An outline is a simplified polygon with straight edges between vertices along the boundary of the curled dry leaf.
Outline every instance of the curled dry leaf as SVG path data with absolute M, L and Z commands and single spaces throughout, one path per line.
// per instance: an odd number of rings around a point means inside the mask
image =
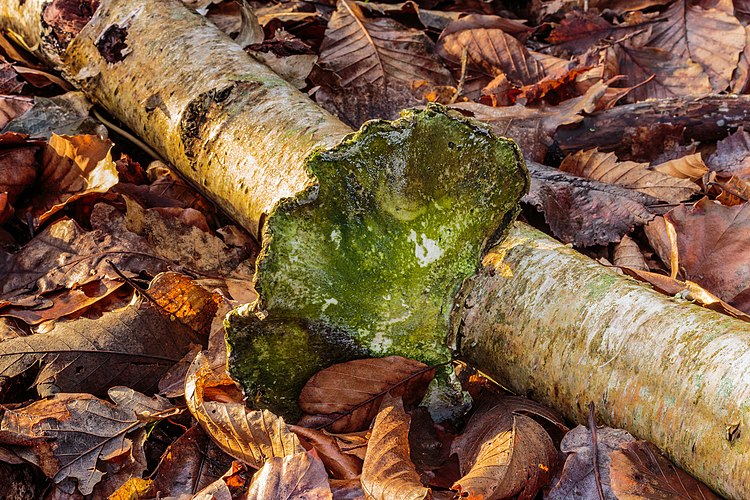
M 227 402 L 211 401 L 204 398 L 207 388 L 219 378 L 227 378 L 226 374 L 214 374 L 204 354 L 198 354 L 192 364 L 185 381 L 185 398 L 190 411 L 203 428 L 222 450 L 231 456 L 244 462 L 254 468 L 260 468 L 272 457 L 284 458 L 304 451 L 296 435 L 290 431 L 282 419 L 267 410 L 255 411 L 248 408 L 241 402 Z
M 684 279 L 693 281 L 731 305 L 745 312 L 750 312 L 750 302 L 736 299 L 750 288 L 750 253 L 746 250 L 750 245 L 750 204 L 726 207 L 705 198 L 692 206 L 679 206 L 664 216 L 674 226 L 677 237 L 677 249 L 679 257 L 679 273 Z
M 161 307 L 142 298 L 124 308 L 106 313 L 96 320 L 83 318 L 67 322 L 58 322 L 50 332 L 11 339 L 0 343 L 0 375 L 11 379 L 38 365 L 40 369 L 36 378 L 37 390 L 42 395 L 61 391 L 82 391 L 101 396 L 110 386 L 123 385 L 145 392 L 155 389 L 160 377 L 189 350 L 191 344 L 204 342 L 207 332 L 196 332 L 181 322 L 173 320 Z M 171 288 L 173 282 L 168 275 L 156 276 L 148 290 L 164 296 L 164 287 Z M 185 296 L 169 296 L 170 307 L 176 307 L 177 302 L 189 298 Z M 184 311 L 193 306 L 186 302 L 177 308 Z M 212 315 L 215 309 L 209 308 L 207 312 Z
M 41 181 L 36 193 L 32 198 L 32 212 L 38 225 L 44 222 L 70 202 L 90 193 L 104 193 L 118 182 L 117 168 L 111 156 L 112 143 L 108 140 L 104 140 L 95 135 L 61 136 L 53 134 L 43 152 L 39 177 Z
M 219 449 L 217 445 L 207 436 L 200 426 L 196 425 L 172 442 L 163 455 L 156 470 L 152 476 L 153 482 L 148 495 L 162 497 L 179 497 L 183 495 L 190 495 L 206 487 L 220 478 L 231 465 L 231 459 Z
M 708 157 L 707 163 L 710 169 L 723 174 L 734 175 L 746 180 L 750 180 L 750 134 L 741 127 L 732 134 L 717 143 L 716 150 L 712 155 Z
M 645 224 L 654 217 L 647 207 L 656 204 L 657 200 L 639 192 L 628 190 L 619 186 L 606 184 L 578 177 L 532 162 L 528 162 L 531 178 L 530 192 L 522 199 L 543 212 L 546 220 L 555 236 L 563 242 L 581 246 L 604 245 L 619 241 L 623 235 L 630 233 L 635 227 Z
M 292 425 L 288 427 L 298 436 L 314 448 L 330 473 L 333 478 L 345 480 L 357 479 L 361 473 L 362 465 L 362 460 L 351 454 L 343 452 L 339 446 L 336 437 L 324 431 Z
M 420 401 L 434 375 L 435 370 L 420 362 L 397 356 L 381 358 L 356 360 L 331 366 L 315 374 L 302 389 L 299 400 L 300 407 L 307 415 L 321 415 L 327 418 L 321 420 L 328 423 L 337 418 L 328 428 L 334 432 L 353 432 L 367 428 L 377 413 L 384 395 L 389 392 L 393 395 L 402 397 L 407 407 Z
M 695 183 L 689 180 L 677 178 L 648 168 L 647 164 L 628 161 L 619 162 L 614 153 L 599 152 L 597 148 L 585 151 L 580 151 L 565 158 L 560 166 L 560 170 L 576 175 L 606 183 L 619 185 L 629 189 L 633 189 L 668 203 L 678 203 L 685 200 L 698 193 L 700 189 Z
M 591 432 L 587 427 L 580 425 L 566 434 L 560 444 L 560 451 L 566 454 L 565 462 L 559 479 L 554 485 L 546 496 L 547 500 L 566 500 L 572 498 L 583 500 L 600 500 L 596 485 L 596 481 L 593 466 L 594 452 Z M 636 440 L 630 434 L 623 430 L 606 427 L 598 427 L 597 435 L 596 461 L 599 471 L 603 491 L 606 500 L 618 500 L 611 490 L 609 476 L 610 468 L 610 452 L 619 449 L 621 443 L 628 442 Z
M 662 17 L 663 22 L 652 24 L 652 35 L 648 44 L 671 53 L 673 58 L 693 61 L 701 65 L 710 79 L 711 87 L 716 91 L 723 91 L 728 87 L 732 74 L 736 67 L 741 53 L 745 47 L 745 30 L 732 12 L 726 12 L 716 8 L 708 8 L 683 0 L 677 0 L 667 10 Z M 721 33 L 720 38 L 715 35 Z
M 28 446 L 31 454 L 26 456 L 57 484 L 69 479 L 77 479 L 77 489 L 84 495 L 90 494 L 104 476 L 104 465 L 112 460 L 130 462 L 134 467 L 129 471 L 136 477 L 145 470 L 146 463 L 135 463 L 136 448 L 142 446 L 142 438 L 131 433 L 142 428 L 146 422 L 138 418 L 138 410 L 128 404 L 137 403 L 142 406 L 144 396 L 125 398 L 115 405 L 88 394 L 65 393 L 12 410 L 6 410 L 0 422 L 0 441 L 17 447 Z M 152 414 L 152 418 L 157 419 L 173 414 L 173 406 L 156 401 L 152 405 L 162 411 Z
M 674 159 L 665 162 L 651 167 L 651 169 L 668 175 L 672 177 L 696 181 L 708 172 L 708 168 L 702 159 L 701 153 L 694 153 Z
M 28 97 L 13 95 L 2 95 L 0 98 L 0 129 L 4 129 L 10 121 L 17 117 L 22 115 L 33 107 L 33 99 Z
M 430 497 L 430 489 L 422 485 L 419 475 L 410 458 L 409 443 L 408 439 L 410 419 L 404 410 L 401 398 L 388 394 L 383 399 L 380 409 L 373 425 L 372 433 L 363 465 L 361 480 L 362 488 L 368 498 L 375 500 L 389 500 L 395 498 L 414 500 L 422 500 Z
M 661 499 L 673 499 L 706 500 L 719 499 L 706 486 L 699 482 L 667 460 L 656 447 L 646 441 L 634 441 L 623 444 L 619 450 L 612 452 L 611 457 L 610 471 L 611 489 L 619 500 Z
M 619 243 L 615 247 L 614 251 L 613 264 L 619 267 L 626 267 L 639 270 L 648 271 L 649 269 L 638 245 L 634 240 L 627 235 L 624 235 Z
M 306 452 L 302 451 L 293 455 L 282 457 L 271 457 L 253 478 L 247 493 L 247 500 L 285 500 L 289 499 L 312 500 L 328 500 L 333 499 L 324 465 L 314 451 Z
M 513 497 L 517 495 L 519 499 L 532 499 L 552 478 L 557 462 L 557 451 L 547 431 L 527 414 L 539 416 L 564 429 L 560 417 L 538 404 L 521 397 L 505 397 L 498 400 L 487 402 L 472 416 L 463 433 L 453 443 L 451 450 L 458 455 L 462 476 L 451 488 L 474 497 L 489 500 Z

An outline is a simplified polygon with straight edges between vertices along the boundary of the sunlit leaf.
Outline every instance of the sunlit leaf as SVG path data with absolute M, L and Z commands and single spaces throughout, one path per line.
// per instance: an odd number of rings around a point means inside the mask
M 409 443 L 408 438 L 410 419 L 404 410 L 401 398 L 388 395 L 384 399 L 374 423 L 372 433 L 365 458 L 361 478 L 362 488 L 368 498 L 375 500 L 388 500 L 394 498 L 420 500 L 430 498 L 430 490 L 422 485 L 419 475 L 409 456 Z
M 303 451 L 290 456 L 280 457 L 271 457 L 253 478 L 247 493 L 247 500 L 285 500 L 293 498 L 315 500 L 328 500 L 333 499 L 324 465 L 314 452 L 307 452 Z

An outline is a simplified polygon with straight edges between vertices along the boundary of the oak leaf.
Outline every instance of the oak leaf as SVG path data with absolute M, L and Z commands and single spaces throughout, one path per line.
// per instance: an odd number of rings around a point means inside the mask
M 395 498 L 422 500 L 430 497 L 430 489 L 422 485 L 419 474 L 411 460 L 408 438 L 410 419 L 404 410 L 401 398 L 388 395 L 383 398 L 382 404 L 373 425 L 372 433 L 365 458 L 361 478 L 362 488 L 368 498 L 375 500 L 387 500 Z

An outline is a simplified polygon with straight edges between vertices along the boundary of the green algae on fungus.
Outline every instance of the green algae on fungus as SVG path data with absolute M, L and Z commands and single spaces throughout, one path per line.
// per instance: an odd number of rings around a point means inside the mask
M 528 175 L 519 150 L 513 141 L 494 137 L 486 126 L 466 119 L 441 107 L 431 106 L 424 110 L 407 110 L 398 121 L 371 121 L 330 150 L 315 152 L 306 163 L 316 182 L 292 198 L 283 199 L 272 211 L 263 230 L 263 246 L 257 264 L 256 287 L 260 297 L 256 309 L 275 322 L 304 320 L 348 333 L 353 344 L 374 356 L 400 355 L 432 364 L 448 361 L 452 354 L 445 343 L 454 297 L 465 278 L 476 272 L 485 244 L 517 215 L 519 199 L 528 188 Z M 257 377 L 235 367 L 246 354 L 236 338 L 242 314 L 238 314 L 228 330 L 229 343 L 233 345 L 232 370 L 247 388 L 257 387 Z M 253 313 L 244 315 L 256 336 L 263 323 Z M 330 350 L 341 343 L 332 338 Z M 310 354 L 313 365 L 317 354 Z

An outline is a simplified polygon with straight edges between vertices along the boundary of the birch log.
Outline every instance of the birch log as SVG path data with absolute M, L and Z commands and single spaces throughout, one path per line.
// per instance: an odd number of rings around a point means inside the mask
M 618 275 L 523 224 L 516 224 L 503 242 L 486 256 L 484 269 L 464 284 L 452 310 L 453 347 L 463 356 L 513 390 L 548 403 L 576 421 L 585 422 L 587 401 L 594 400 L 601 420 L 656 443 L 685 469 L 730 498 L 750 498 L 750 327 L 745 323 L 658 294 L 645 286 Z M 238 49 L 216 29 L 172 0 L 115 0 L 92 3 L 74 20 L 65 6 L 86 6 L 86 2 L 27 0 L 0 4 L 0 23 L 140 135 L 254 234 L 273 206 L 290 204 L 283 218 L 304 209 L 318 196 L 308 167 L 318 147 L 333 147 L 350 131 Z M 461 262 L 461 272 L 420 277 L 420 263 L 435 257 L 436 236 L 409 225 L 427 210 L 407 196 L 378 205 L 397 212 L 380 223 L 377 237 L 367 229 L 347 234 L 321 232 L 330 242 L 318 248 L 298 286 L 302 287 L 315 267 L 324 274 L 331 265 L 346 283 L 373 264 L 366 257 L 342 268 L 323 257 L 341 252 L 344 240 L 367 246 L 388 248 L 390 239 L 404 243 L 394 259 L 390 254 L 375 262 L 386 270 L 412 269 L 391 284 L 394 293 L 413 288 L 418 292 L 405 295 L 407 312 L 425 308 L 435 315 L 448 314 L 460 276 L 473 272 L 471 254 L 483 245 L 489 233 L 515 213 L 504 200 L 500 217 L 486 221 L 456 241 L 473 247 Z M 329 165 L 327 154 L 318 154 L 319 167 L 345 165 L 360 153 L 351 148 L 364 137 L 384 146 L 373 149 L 379 165 L 405 165 L 403 156 L 392 154 L 422 142 L 423 168 L 429 167 L 432 153 L 446 162 L 449 171 L 472 189 L 471 178 L 489 174 L 483 170 L 456 171 L 455 160 L 478 156 L 481 162 L 519 173 L 518 153 L 506 143 L 497 143 L 479 126 L 434 113 L 424 129 L 414 114 L 397 124 L 381 124 L 333 149 L 342 155 Z M 349 290 L 344 304 L 332 296 L 299 293 L 310 301 L 302 317 L 275 319 L 272 310 L 262 329 L 273 341 L 252 347 L 258 359 L 275 357 L 274 344 L 287 353 L 291 366 L 316 345 L 307 329 L 337 307 L 370 313 L 372 306 L 364 306 L 357 294 L 374 296 L 377 304 L 391 301 L 376 279 Z M 360 158 L 344 173 L 359 180 L 346 185 L 385 193 L 400 192 L 395 185 L 358 176 L 378 169 Z M 456 198 L 445 198 L 432 182 L 428 204 L 456 219 Z M 397 307 L 367 316 L 367 322 L 396 320 L 405 312 Z M 438 299 L 422 300 L 421 290 L 444 280 Z M 482 195 L 458 206 L 460 210 L 495 199 L 484 190 Z M 326 326 L 333 337 L 355 334 L 338 324 Z M 475 144 L 467 156 L 448 154 L 458 144 Z M 348 207 L 348 213 L 367 213 L 371 205 Z M 419 184 L 437 176 L 438 170 L 428 168 Z M 445 133 L 462 135 L 464 142 L 445 141 Z M 524 180 L 515 182 L 511 199 L 524 189 Z M 499 189 L 505 176 L 480 187 Z M 391 136 L 408 136 L 408 142 L 387 142 Z M 435 122 L 442 133 L 423 135 Z M 328 202 L 336 209 L 344 190 Z M 381 275 L 384 282 L 399 274 L 395 273 Z M 353 200 L 365 200 L 353 190 Z M 389 234 L 389 223 L 399 228 Z

